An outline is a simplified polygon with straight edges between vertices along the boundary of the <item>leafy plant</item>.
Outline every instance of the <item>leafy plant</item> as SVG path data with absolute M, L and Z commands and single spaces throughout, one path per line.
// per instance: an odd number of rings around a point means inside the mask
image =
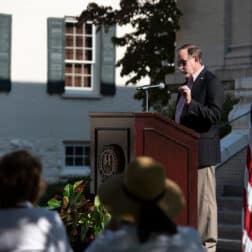
M 60 180 L 56 182 L 48 184 L 46 190 L 41 197 L 39 201 L 39 206 L 46 206 L 48 205 L 48 201 L 54 197 L 55 195 L 59 195 L 63 194 L 64 188 L 66 185 L 67 184 L 72 184 L 76 182 L 76 181 L 83 180 L 84 183 L 88 185 L 90 182 L 90 177 L 86 177 L 78 176 L 77 177 L 65 178 L 60 178 Z M 85 190 L 85 195 L 87 195 L 88 197 L 89 191 L 87 190 L 89 187 L 86 187 L 88 188 Z
M 71 184 L 70 183 L 65 186 L 62 195 L 56 195 L 48 201 L 48 209 L 57 209 L 65 225 L 71 244 L 75 251 L 82 251 L 96 236 L 103 229 L 110 219 L 110 215 L 105 208 L 100 202 L 98 196 L 94 197 L 89 194 L 89 198 L 85 195 L 85 191 L 87 186 L 82 179 Z

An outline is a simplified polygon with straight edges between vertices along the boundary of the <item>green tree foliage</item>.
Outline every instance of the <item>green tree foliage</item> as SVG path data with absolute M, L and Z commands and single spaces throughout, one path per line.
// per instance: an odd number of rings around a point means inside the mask
M 95 3 L 89 4 L 86 10 L 83 11 L 79 19 L 80 23 L 89 20 L 93 21 L 97 26 L 118 24 L 120 27 L 129 24 L 133 27 L 132 31 L 127 33 L 120 37 L 114 37 L 113 41 L 115 45 L 125 47 L 125 54 L 115 65 L 121 67 L 121 76 L 127 76 L 126 85 L 131 84 L 135 84 L 144 77 L 149 77 L 151 83 L 156 84 L 160 82 L 164 82 L 166 75 L 174 72 L 175 36 L 176 32 L 179 28 L 179 20 L 182 12 L 177 8 L 176 0 L 120 0 L 120 9 L 114 9 L 110 6 L 100 6 Z M 155 108 L 155 104 L 158 100 L 159 105 L 167 105 L 169 98 L 168 90 L 160 90 L 156 89 L 150 91 L 149 103 Z M 143 99 L 145 95 L 141 92 L 136 92 L 135 99 Z

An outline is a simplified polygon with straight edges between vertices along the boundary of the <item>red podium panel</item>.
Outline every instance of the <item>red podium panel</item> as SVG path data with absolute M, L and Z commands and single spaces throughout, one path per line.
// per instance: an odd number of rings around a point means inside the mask
M 114 174 L 122 172 L 128 163 L 136 157 L 141 155 L 145 155 L 153 157 L 164 165 L 166 169 L 166 175 L 178 183 L 183 190 L 186 200 L 187 205 L 183 212 L 176 220 L 177 223 L 197 227 L 197 178 L 198 156 L 198 134 L 191 130 L 182 126 L 167 118 L 157 113 L 90 113 L 91 123 L 91 152 L 92 186 L 91 190 L 96 192 L 98 185 L 108 177 Z

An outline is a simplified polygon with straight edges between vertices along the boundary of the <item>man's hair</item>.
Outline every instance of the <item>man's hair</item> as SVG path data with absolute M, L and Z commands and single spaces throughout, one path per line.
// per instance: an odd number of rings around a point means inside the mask
M 3 156 L 0 160 L 0 208 L 7 208 L 16 207 L 18 203 L 25 201 L 29 201 L 33 203 L 36 201 L 40 192 L 40 185 L 42 166 L 40 160 L 29 152 L 25 150 L 19 150 L 7 154 Z
M 188 53 L 188 55 L 194 57 L 192 56 L 197 56 L 200 62 L 201 62 L 202 58 L 202 53 L 201 49 L 197 46 L 193 44 L 188 44 L 190 43 L 186 44 L 185 44 L 178 48 L 180 49 L 177 50 L 187 49 Z

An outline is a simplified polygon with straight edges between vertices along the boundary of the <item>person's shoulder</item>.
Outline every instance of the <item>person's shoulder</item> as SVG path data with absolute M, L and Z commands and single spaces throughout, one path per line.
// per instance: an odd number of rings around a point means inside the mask
M 222 84 L 219 78 L 211 71 L 206 68 L 204 68 L 202 73 L 201 78 L 203 78 L 205 82 L 205 83 L 209 84 L 207 85 L 209 88 L 214 87 L 219 87 L 223 86 L 220 84 Z
M 44 207 L 32 207 L 34 208 L 29 208 L 31 212 L 33 212 L 35 214 L 40 215 L 51 216 L 58 215 L 58 212 L 53 210 L 49 210 L 48 208 Z
M 62 220 L 58 212 L 54 210 L 49 210 L 48 208 L 44 207 L 36 207 L 27 209 L 27 214 L 32 218 L 36 219 L 40 219 L 40 220 L 45 222 L 47 220 L 48 223 L 53 226 L 57 224 L 58 225 L 62 225 Z
M 206 78 L 210 80 L 215 79 L 217 79 L 217 77 L 213 72 L 206 68 L 204 68 L 202 72 L 202 73 Z
M 177 238 L 179 242 L 180 240 L 181 250 L 182 252 L 186 247 L 186 251 L 195 252 L 203 252 L 204 250 L 202 246 L 202 243 L 201 238 L 197 230 L 191 227 L 183 226 L 179 226 L 178 229 L 178 233 Z
M 200 238 L 199 234 L 197 230 L 191 227 L 185 226 L 179 226 L 178 229 L 178 233 L 185 238 L 188 238 L 192 240 L 200 240 Z
M 139 245 L 136 235 L 136 231 L 134 227 L 126 227 L 124 226 L 114 231 L 107 229 L 100 233 L 87 249 L 86 252 L 95 252 L 97 251 L 110 252 L 117 251 L 115 252 L 126 251 L 136 251 Z

